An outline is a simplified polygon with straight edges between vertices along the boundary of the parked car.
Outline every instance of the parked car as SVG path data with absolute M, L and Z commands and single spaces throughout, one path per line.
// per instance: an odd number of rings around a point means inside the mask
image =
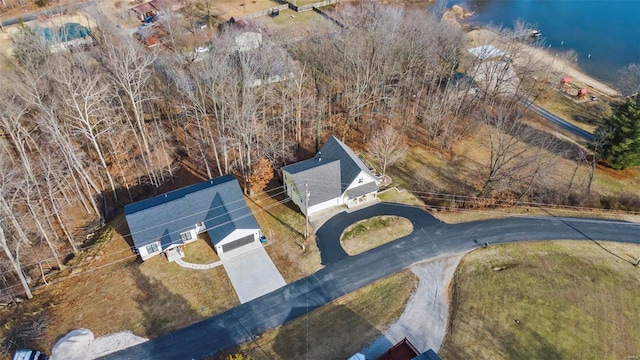
M 46 354 L 42 353 L 39 351 L 27 349 L 20 349 L 15 352 L 15 353 L 13 357 L 13 360 L 48 360 L 49 358 Z

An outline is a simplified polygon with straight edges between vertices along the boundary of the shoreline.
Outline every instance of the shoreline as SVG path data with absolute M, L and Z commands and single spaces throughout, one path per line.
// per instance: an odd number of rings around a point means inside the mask
M 589 93 L 595 93 L 612 98 L 621 98 L 623 94 L 611 84 L 603 80 L 598 79 L 588 74 L 576 64 L 563 59 L 562 53 L 556 52 L 548 49 L 538 48 L 529 45 L 523 44 L 527 54 L 536 58 L 543 62 L 556 73 L 564 75 L 558 81 L 558 84 L 564 76 L 570 77 L 573 83 L 587 89 Z M 503 39 L 501 34 L 490 28 L 485 26 L 468 29 L 471 25 L 464 20 L 473 14 L 472 13 L 458 5 L 454 5 L 446 10 L 442 19 L 460 27 L 465 34 L 465 38 L 470 42 L 468 48 L 494 43 L 498 48 Z
M 595 78 L 587 74 L 576 65 L 562 58 L 562 54 L 558 54 L 545 49 L 524 44 L 523 48 L 527 54 L 539 60 L 555 72 L 562 75 L 558 80 L 558 84 L 564 76 L 571 78 L 572 83 L 580 85 L 588 90 L 588 93 L 595 93 L 613 98 L 618 98 L 622 97 L 620 91 L 604 81 Z M 486 39 L 488 43 L 497 42 L 499 43 L 502 39 L 500 34 L 488 28 L 479 28 L 466 32 L 467 39 L 476 44 L 475 46 L 480 45 L 480 39 Z

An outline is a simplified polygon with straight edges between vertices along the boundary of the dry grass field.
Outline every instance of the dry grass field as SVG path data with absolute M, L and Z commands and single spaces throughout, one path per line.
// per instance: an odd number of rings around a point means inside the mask
M 443 359 L 534 359 L 632 359 L 640 356 L 640 328 L 636 325 L 640 315 L 640 268 L 631 265 L 640 254 L 640 245 L 601 242 L 597 244 L 588 242 L 557 241 L 549 242 L 509 244 L 477 250 L 464 257 L 455 275 L 449 331 L 439 352 Z
M 580 101 L 574 99 L 563 92 L 559 91 L 552 91 L 545 100 L 539 104 L 549 111 L 557 115 L 576 126 L 593 133 L 603 120 L 598 116 L 601 107 L 607 104 L 601 100 L 595 101 L 586 100 Z
M 112 233 L 113 237 L 105 242 L 104 246 L 90 250 L 87 257 L 76 267 L 71 263 L 71 276 L 62 279 L 57 283 L 40 289 L 36 295 L 37 299 L 48 299 L 47 309 L 49 321 L 45 338 L 40 345 L 44 349 L 51 349 L 55 340 L 70 330 L 77 328 L 89 328 L 97 337 L 127 329 L 142 337 L 154 337 L 179 328 L 236 306 L 239 302 L 224 269 L 220 267 L 208 270 L 193 270 L 182 268 L 174 263 L 168 263 L 163 257 L 157 256 L 141 264 L 132 253 L 128 244 L 122 236 L 126 226 L 121 215 L 114 224 L 123 226 Z M 187 253 L 195 254 L 195 250 L 202 246 L 197 241 L 194 248 L 187 246 Z
M 220 11 L 216 13 L 216 16 L 223 20 L 228 20 L 233 17 L 237 18 L 251 13 L 268 9 L 280 5 L 279 3 L 271 0 L 220 0 L 215 2 L 215 6 Z
M 274 262 L 287 283 L 297 280 L 313 273 L 320 269 L 320 254 L 313 237 L 306 241 L 304 239 L 304 217 L 290 201 L 286 203 L 283 193 L 271 198 L 263 194 L 258 198 L 247 200 L 258 223 L 267 239 L 266 251 Z
M 345 251 L 351 256 L 359 254 L 410 234 L 413 232 L 413 226 L 410 220 L 396 216 L 379 216 L 364 220 L 351 225 L 345 229 L 341 237 L 340 242 Z

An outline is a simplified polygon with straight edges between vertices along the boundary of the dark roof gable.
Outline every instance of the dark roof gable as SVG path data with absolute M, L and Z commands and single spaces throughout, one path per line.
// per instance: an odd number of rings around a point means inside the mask
M 331 136 L 316 155 L 310 159 L 283 167 L 283 170 L 291 174 L 295 174 L 296 181 L 304 178 L 310 180 L 314 179 L 315 171 L 313 169 L 335 161 L 339 161 L 339 173 L 341 188 L 341 192 L 338 196 L 346 191 L 347 187 L 352 183 L 361 171 L 363 171 L 373 177 L 374 176 L 371 171 L 353 151 L 353 150 L 335 137 Z M 337 174 L 325 173 L 323 178 L 333 178 Z
M 180 234 L 194 228 L 196 224 L 204 223 L 213 243 L 217 243 L 236 229 L 255 229 L 260 228 L 247 205 L 237 180 L 232 175 L 226 175 L 221 177 L 205 181 L 164 194 L 125 206 L 125 213 L 133 241 L 136 247 L 142 247 L 161 239 L 162 248 L 165 249 L 171 245 L 181 243 Z

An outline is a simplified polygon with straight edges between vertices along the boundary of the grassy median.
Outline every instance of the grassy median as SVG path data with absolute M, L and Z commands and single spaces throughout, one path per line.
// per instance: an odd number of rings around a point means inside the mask
M 410 220 L 396 216 L 377 216 L 372 218 L 360 221 L 349 226 L 343 233 L 340 240 L 343 248 L 349 255 L 356 255 L 413 233 L 413 226 Z

